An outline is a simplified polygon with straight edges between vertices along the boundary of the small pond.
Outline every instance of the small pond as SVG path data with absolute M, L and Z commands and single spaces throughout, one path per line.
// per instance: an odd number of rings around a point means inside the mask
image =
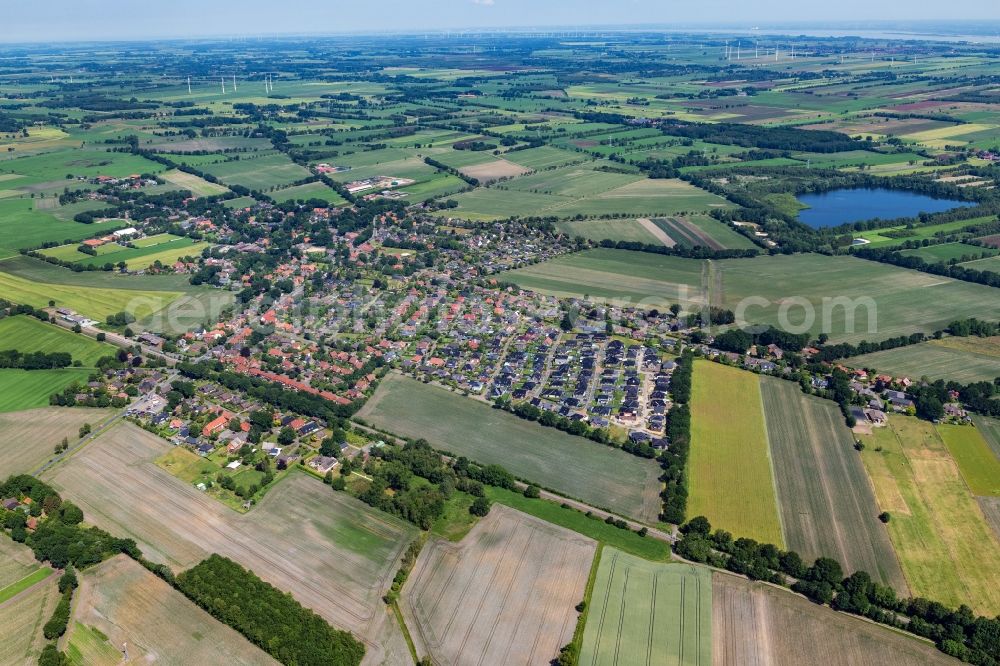
M 922 213 L 936 213 L 963 206 L 976 205 L 970 202 L 936 198 L 907 191 L 886 189 L 853 188 L 836 190 L 815 194 L 804 194 L 797 197 L 799 202 L 810 207 L 799 212 L 798 220 L 814 228 L 822 228 L 869 220 L 876 218 L 891 219 L 916 216 Z

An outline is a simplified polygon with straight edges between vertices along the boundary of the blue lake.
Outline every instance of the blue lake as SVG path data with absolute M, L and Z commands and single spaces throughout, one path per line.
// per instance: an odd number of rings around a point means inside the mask
M 876 189 L 857 188 L 836 190 L 817 194 L 805 194 L 797 197 L 798 201 L 810 207 L 799 212 L 798 220 L 814 228 L 834 227 L 844 224 L 870 220 L 875 218 L 892 219 L 903 217 L 914 217 L 922 213 L 936 213 L 959 207 L 976 205 L 970 202 L 934 198 L 912 192 L 880 188 Z

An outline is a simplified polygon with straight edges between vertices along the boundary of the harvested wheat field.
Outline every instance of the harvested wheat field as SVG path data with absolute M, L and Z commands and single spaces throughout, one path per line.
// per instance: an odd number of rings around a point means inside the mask
M 67 655 L 76 663 L 113 666 L 123 662 L 122 646 L 127 644 L 129 663 L 186 664 L 274 664 L 278 663 L 238 633 L 217 620 L 132 559 L 121 554 L 81 574 L 79 588 L 75 595 L 73 615 L 65 642 Z
M 28 473 L 36 469 L 52 457 L 54 448 L 65 436 L 71 445 L 77 441 L 80 427 L 85 423 L 96 425 L 105 421 L 113 414 L 113 410 L 82 408 L 56 407 L 41 408 L 0 414 L 0 478 L 12 474 Z
M 594 541 L 504 506 L 495 504 L 488 515 L 458 544 L 436 539 L 425 546 L 403 592 L 402 606 L 415 640 L 439 665 L 478 664 L 548 664 L 572 637 L 577 617 L 574 606 L 582 600 L 596 545 Z
M 504 178 L 510 178 L 522 175 L 530 172 L 531 170 L 514 163 L 503 159 L 499 159 L 480 164 L 464 167 L 460 170 L 462 174 L 468 177 L 476 178 L 481 183 L 489 183 Z
M 26 590 L 0 604 L 0 664 L 12 666 L 34 666 L 42 648 L 46 642 L 42 634 L 42 627 L 52 614 L 59 596 L 56 586 L 55 576 L 35 584 Z
M 804 598 L 762 583 L 756 583 L 728 573 L 716 572 L 713 576 L 713 663 L 717 666 L 783 666 L 787 664 L 822 664 L 826 666 L 891 666 L 950 664 L 961 663 L 938 651 L 932 644 L 861 619 L 814 604 Z
M 262 502 L 247 514 L 240 514 L 154 465 L 153 461 L 172 447 L 167 442 L 127 422 L 106 432 L 62 464 L 45 473 L 45 477 L 62 495 L 80 505 L 88 521 L 118 536 L 134 538 L 148 559 L 169 565 L 176 571 L 190 567 L 213 552 L 230 558 L 318 613 L 336 627 L 350 630 L 367 642 L 367 656 L 377 663 L 383 656 L 376 640 L 393 653 L 400 648 L 405 656 L 406 646 L 380 598 L 390 584 L 400 556 L 417 531 L 413 527 L 339 492 L 304 474 L 292 473 L 271 490 Z

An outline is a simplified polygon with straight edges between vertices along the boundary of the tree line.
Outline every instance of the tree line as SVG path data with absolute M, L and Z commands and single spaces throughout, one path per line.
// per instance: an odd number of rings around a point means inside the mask
M 965 604 L 953 610 L 938 602 L 918 597 L 899 600 L 893 587 L 876 582 L 866 571 L 856 571 L 847 576 L 837 559 L 820 556 L 808 567 L 797 552 L 782 550 L 772 544 L 762 544 L 747 538 L 734 538 L 732 534 L 723 530 L 712 531 L 710 521 L 699 515 L 680 528 L 683 537 L 674 544 L 674 551 L 686 559 L 739 573 L 753 580 L 761 580 L 788 587 L 817 603 L 930 639 L 942 652 L 978 666 L 997 666 L 1000 662 L 1000 618 L 979 617 Z
M 904 255 L 896 248 L 883 249 L 875 248 L 861 248 L 853 251 L 854 255 L 861 258 L 928 273 L 993 287 L 1000 287 L 1000 273 L 992 271 L 974 269 L 959 265 L 952 265 L 945 262 L 930 263 L 921 257 L 913 255 Z
M 687 351 L 682 354 L 672 375 L 669 390 L 674 405 L 668 413 L 666 432 L 669 447 L 660 454 L 659 460 L 663 471 L 661 479 L 664 483 L 664 487 L 660 494 L 663 504 L 661 519 L 674 524 L 681 524 L 685 521 L 687 506 L 686 468 L 690 445 L 690 430 L 691 418 L 689 406 L 694 359 L 694 353 Z

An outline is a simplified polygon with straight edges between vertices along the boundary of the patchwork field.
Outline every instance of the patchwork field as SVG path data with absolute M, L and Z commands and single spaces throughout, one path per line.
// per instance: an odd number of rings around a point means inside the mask
M 74 596 L 74 608 L 65 642 L 65 651 L 73 664 L 112 666 L 122 663 L 121 646 L 127 643 L 130 660 L 134 663 L 189 664 L 273 664 L 278 663 L 237 632 L 217 620 L 132 559 L 119 555 L 79 574 L 80 586 Z
M 825 330 L 833 340 L 853 342 L 941 330 L 954 320 L 968 317 L 997 318 L 1000 314 L 993 288 L 849 257 L 811 254 L 763 256 L 754 258 L 704 261 L 620 250 L 596 249 L 556 258 L 547 262 L 501 274 L 502 278 L 529 289 L 558 296 L 591 296 L 653 307 L 676 302 L 698 305 L 710 297 L 713 304 L 742 312 L 749 322 L 776 325 L 818 333 Z
M 79 251 L 78 245 L 70 244 L 40 250 L 41 255 L 84 266 L 104 267 L 109 264 L 116 266 L 123 262 L 129 270 L 140 270 L 145 269 L 157 262 L 168 266 L 173 264 L 179 257 L 198 257 L 204 249 L 211 246 L 206 242 L 196 242 L 190 238 L 164 234 L 157 235 L 137 240 L 143 243 L 134 243 L 135 247 L 130 247 L 116 243 L 108 243 L 95 249 L 97 254 L 93 256 Z
M 416 533 L 416 529 L 302 474 L 291 474 L 273 488 L 251 512 L 241 515 L 157 467 L 153 461 L 172 447 L 169 443 L 131 424 L 122 423 L 93 441 L 69 459 L 43 475 L 66 498 L 79 504 L 90 521 L 116 535 L 134 538 L 148 559 L 170 565 L 175 571 L 190 567 L 213 552 L 237 561 L 339 627 L 353 631 L 365 641 L 376 662 L 387 653 L 407 650 L 380 598 L 396 571 L 398 558 Z
M 36 469 L 52 457 L 54 448 L 65 436 L 71 443 L 76 441 L 81 426 L 85 423 L 96 425 L 103 422 L 113 414 L 113 410 L 58 407 L 43 407 L 36 409 L 0 413 L 0 475 L 27 473 Z M 0 386 L 2 386 L 2 373 L 0 373 Z
M 712 572 L 707 568 L 681 564 L 654 564 L 610 548 L 604 548 L 590 603 L 579 660 L 581 666 L 648 664 L 682 664 L 696 666 L 712 665 L 713 621 Z
M 406 437 L 427 439 L 433 446 L 484 464 L 500 464 L 513 474 L 595 505 L 648 522 L 655 522 L 659 512 L 659 467 L 655 462 L 524 420 L 480 402 L 401 375 L 392 374 L 383 379 L 376 393 L 357 414 L 359 418 L 379 428 Z
M 73 383 L 85 383 L 93 370 L 82 368 L 64 368 L 66 369 L 40 370 L 0 369 L 0 413 L 34 409 L 49 405 L 49 397 L 53 394 L 61 391 Z
M 903 596 L 907 591 L 906 583 L 884 525 L 877 518 L 879 511 L 871 484 L 858 454 L 854 449 L 854 439 L 835 403 L 803 394 L 797 383 L 770 377 L 761 377 L 761 392 L 786 546 L 808 560 L 823 556 L 832 557 L 840 562 L 846 571 L 865 570 L 876 580 L 892 586 Z
M 31 550 L 27 546 L 15 542 L 3 533 L 0 537 L 0 604 L 4 603 L 20 590 L 26 589 L 29 584 L 40 571 L 46 576 L 51 572 L 47 567 L 43 568 L 34 558 Z M 6 479 L 6 469 L 4 473 Z
M 979 381 L 991 381 L 1000 375 L 1000 338 L 945 338 L 933 340 L 915 346 L 905 347 L 850 358 L 844 362 L 854 367 L 873 368 L 899 377 L 904 376 L 916 379 L 926 377 L 932 380 L 943 379 L 967 383 Z
M 774 484 L 758 375 L 712 362 L 699 360 L 694 365 L 691 406 L 691 446 L 689 463 L 688 516 L 706 516 L 714 527 L 729 531 L 736 537 L 748 537 L 783 548 L 784 543 Z
M 874 486 L 880 509 L 891 513 L 888 530 L 912 594 L 933 599 L 954 607 L 964 603 L 980 614 L 995 615 L 1000 611 L 1000 543 L 992 532 L 947 448 L 932 424 L 910 417 L 893 415 L 890 427 L 875 429 L 873 435 L 861 437 L 867 446 L 861 455 Z
M 402 593 L 402 606 L 417 639 L 437 664 L 548 664 L 573 636 L 577 615 L 574 607 L 582 600 L 596 546 L 594 541 L 501 505 L 494 505 L 489 515 L 478 523 L 459 544 L 437 539 L 425 545 Z
M 954 665 L 958 662 L 940 652 L 930 643 L 893 631 L 857 617 L 835 612 L 797 596 L 761 583 L 755 583 L 727 573 L 712 573 L 713 607 L 713 663 L 719 666 L 765 666 L 771 664 L 822 664 L 832 666 L 847 666 L 888 664 L 903 666 Z
M 606 239 L 617 241 L 637 242 L 654 245 L 663 243 L 639 219 L 591 219 L 589 220 L 564 220 L 557 223 L 555 228 L 571 237 L 581 236 L 590 240 L 599 241 Z
M 7 350 L 14 349 L 24 353 L 41 352 L 63 352 L 70 353 L 74 361 L 80 361 L 84 367 L 94 367 L 98 359 L 107 356 L 113 356 L 118 348 L 106 343 L 101 343 L 83 335 L 74 333 L 58 326 L 46 323 L 26 315 L 4 317 L 0 322 L 0 349 Z

